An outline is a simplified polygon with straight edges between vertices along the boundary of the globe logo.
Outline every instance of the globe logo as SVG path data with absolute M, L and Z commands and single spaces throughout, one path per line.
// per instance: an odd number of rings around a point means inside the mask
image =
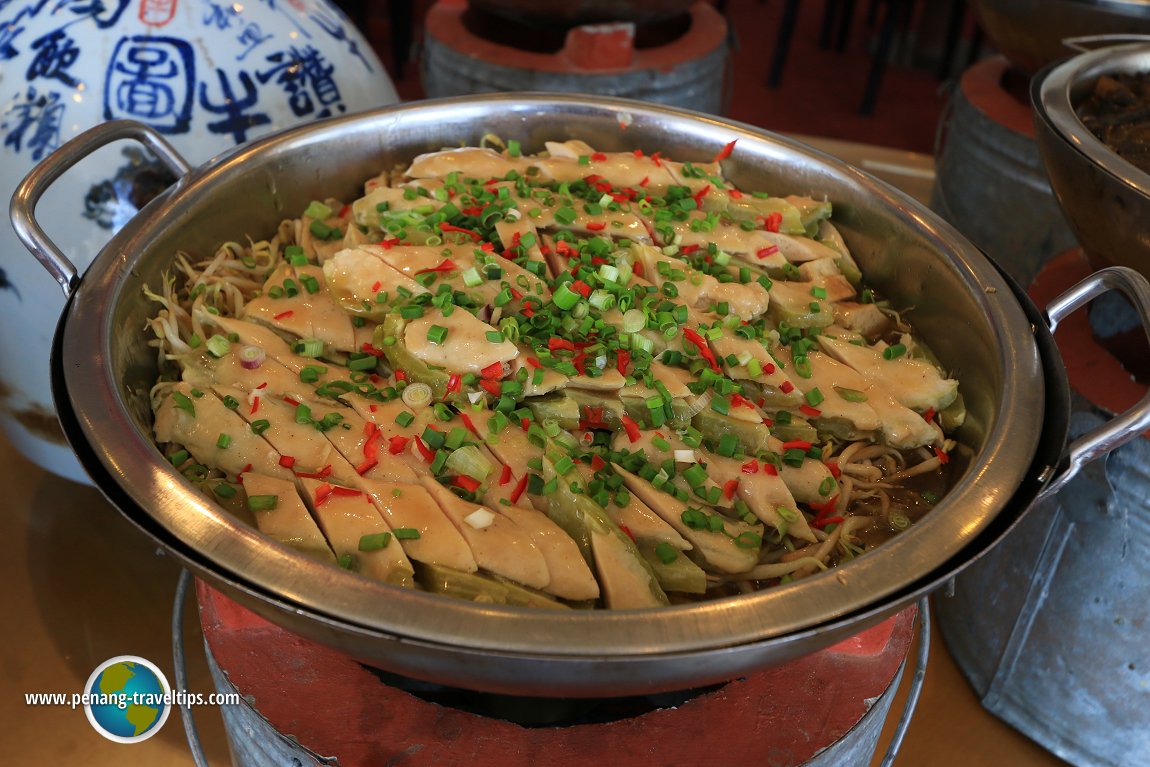
M 104 738 L 121 743 L 136 743 L 146 740 L 160 730 L 170 714 L 173 698 L 169 684 L 162 671 L 148 660 L 135 656 L 125 655 L 111 658 L 98 666 L 89 677 L 84 688 L 85 712 L 90 723 Z

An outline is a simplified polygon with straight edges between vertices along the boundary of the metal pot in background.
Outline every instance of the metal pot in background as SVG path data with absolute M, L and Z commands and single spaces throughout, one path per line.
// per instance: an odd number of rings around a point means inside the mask
M 507 94 L 413 104 L 284 132 L 188 173 L 115 236 L 82 279 L 39 229 L 33 214 L 37 198 L 70 163 L 99 142 L 128 136 L 162 145 L 162 139 L 137 126 L 110 124 L 60 153 L 27 179 L 12 202 L 16 229 L 72 296 L 56 339 L 55 392 L 73 444 L 97 483 L 125 515 L 203 577 L 278 624 L 386 669 L 423 679 L 488 691 L 561 696 L 618 695 L 699 686 L 793 658 L 857 632 L 933 588 L 983 553 L 1042 492 L 1062 485 L 1078 468 L 1150 426 L 1150 403 L 1145 402 L 1071 444 L 1065 445 L 1065 378 L 1047 329 L 1094 296 L 1115 288 L 1127 293 L 1149 319 L 1150 285 L 1129 270 L 1103 270 L 1048 305 L 1045 318 L 1014 296 L 1011 286 L 975 248 L 921 205 L 847 165 L 799 144 L 748 126 L 634 101 L 544 94 Z M 800 582 L 743 596 L 653 610 L 558 614 L 462 602 L 391 587 L 318 563 L 264 537 L 216 507 L 165 461 L 151 440 L 148 392 L 156 374 L 155 355 L 138 330 L 153 310 L 141 293 L 144 283 L 158 284 L 175 251 L 211 252 L 222 237 L 267 231 L 319 194 L 351 199 L 370 169 L 393 166 L 425 150 L 477 140 L 487 131 L 518 139 L 532 152 L 545 140 L 579 137 L 604 150 L 639 148 L 685 159 L 709 158 L 734 138 L 739 141 L 726 173 L 736 185 L 768 191 L 826 195 L 836 206 L 836 221 L 870 283 L 897 305 L 915 306 L 915 325 L 947 368 L 960 370 L 969 416 L 959 438 L 957 482 L 927 517 L 871 554 Z
M 1037 141 L 1052 187 L 1065 218 L 1094 265 L 1125 265 L 1150 276 L 1150 176 L 1112 151 L 1089 131 L 1077 116 L 1076 109 L 1089 95 L 1098 77 L 1103 74 L 1150 72 L 1150 44 L 1140 43 L 1108 47 L 1079 54 L 1034 76 L 1031 86 Z
M 1142 0 L 969 0 L 975 9 L 981 27 L 994 47 L 1028 74 L 1033 74 L 1055 61 L 1065 58 L 1068 52 L 1062 41 L 1067 38 L 1086 35 L 1125 34 L 1150 34 L 1150 4 Z

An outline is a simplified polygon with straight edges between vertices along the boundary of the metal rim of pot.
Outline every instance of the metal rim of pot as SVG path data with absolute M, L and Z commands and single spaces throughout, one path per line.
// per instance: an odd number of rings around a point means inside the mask
M 56 337 L 56 399 L 69 437 L 101 488 L 129 518 L 202 573 L 232 588 L 273 618 L 293 622 L 316 638 L 401 673 L 521 691 L 548 689 L 551 694 L 599 694 L 607 681 L 616 694 L 712 681 L 818 648 L 904 605 L 924 582 L 936 583 L 978 552 L 971 548 L 1004 508 L 1028 506 L 1043 485 L 1052 491 L 1085 463 L 1150 427 L 1150 402 L 1144 402 L 1073 444 L 1054 462 L 1032 467 L 1043 429 L 1043 365 L 1029 320 L 1006 282 L 976 249 L 924 207 L 844 163 L 766 131 L 714 117 L 625 100 L 544 94 L 503 94 L 417 103 L 292 129 L 252 144 L 190 172 L 162 138 L 138 124 L 108 123 L 70 142 L 29 175 L 12 200 L 16 231 L 71 296 Z M 230 517 L 169 466 L 151 440 L 147 416 L 126 377 L 148 366 L 125 349 L 141 331 L 130 305 L 146 277 L 158 275 L 160 251 L 175 234 L 186 235 L 220 188 L 259 190 L 280 217 L 305 206 L 308 196 L 325 189 L 309 162 L 323 148 L 374 157 L 377 169 L 431 148 L 475 140 L 488 131 L 523 136 L 525 149 L 559 133 L 583 136 L 605 149 L 642 144 L 684 159 L 708 159 L 733 138 L 740 143 L 729 177 L 766 183 L 781 170 L 786 184 L 830 184 L 844 215 L 843 230 L 867 273 L 869 258 L 894 298 L 921 295 L 926 324 L 990 334 L 940 339 L 935 351 L 971 361 L 980 353 L 989 358 L 963 382 L 978 379 L 967 438 L 976 442 L 966 471 L 934 510 L 905 533 L 853 562 L 793 584 L 736 597 L 646 611 L 605 611 L 561 615 L 508 607 L 483 606 L 386 586 L 308 559 Z M 46 187 L 96 145 L 133 137 L 155 150 L 182 178 L 113 237 L 81 279 L 34 219 L 35 204 Z M 1150 286 L 1131 269 L 1104 269 L 1046 309 L 1048 327 L 1100 292 L 1117 288 L 1131 296 L 1149 329 Z M 860 223 L 880 226 L 878 237 L 903 246 L 896 269 L 877 242 L 851 230 Z M 311 190 L 283 189 L 277 178 L 303 166 L 316 178 Z M 933 316 L 927 299 L 948 289 L 962 316 Z M 505 668 L 538 676 L 498 682 Z
M 1081 44 L 1104 44 L 1130 40 L 1132 36 L 1117 36 L 1104 35 L 1088 38 L 1074 38 L 1064 41 L 1082 52 L 1075 56 L 1048 66 L 1032 79 L 1031 90 L 1036 116 L 1051 125 L 1057 134 L 1109 174 L 1142 195 L 1150 197 L 1150 174 L 1121 157 L 1090 131 L 1078 116 L 1077 107 L 1088 95 L 1098 77 L 1105 74 L 1132 74 L 1150 72 L 1150 36 L 1133 36 L 1143 41 L 1092 49 L 1084 48 Z

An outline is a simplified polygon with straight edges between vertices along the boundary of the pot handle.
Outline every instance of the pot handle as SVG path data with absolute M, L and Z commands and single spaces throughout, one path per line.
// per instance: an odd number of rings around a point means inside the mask
M 1150 35 L 1134 33 L 1110 33 L 1106 34 L 1099 34 L 1067 37 L 1061 40 L 1064 47 L 1079 53 L 1085 53 L 1102 48 L 1119 45 L 1128 44 L 1145 43 L 1150 42 Z
M 1049 481 L 1038 496 L 1038 500 L 1051 496 L 1070 480 L 1084 465 L 1108 453 L 1150 429 L 1150 391 L 1129 409 L 1072 442 L 1057 466 L 1048 467 L 1041 478 Z M 1127 267 L 1107 267 L 1092 274 L 1056 298 L 1046 307 L 1045 318 L 1052 334 L 1060 321 L 1095 298 L 1112 290 L 1117 290 L 1128 298 L 1137 312 L 1145 332 L 1150 340 L 1150 283 L 1139 273 Z
M 144 124 L 128 120 L 116 120 L 103 123 L 87 130 L 65 143 L 32 169 L 16 189 L 10 202 L 10 214 L 14 230 L 19 239 L 61 286 L 66 297 L 70 295 L 80 280 L 76 268 L 48 236 L 35 218 L 35 209 L 40 199 L 50 186 L 68 170 L 100 148 L 117 140 L 133 139 L 143 144 L 179 178 L 190 172 L 191 166 L 160 134 Z

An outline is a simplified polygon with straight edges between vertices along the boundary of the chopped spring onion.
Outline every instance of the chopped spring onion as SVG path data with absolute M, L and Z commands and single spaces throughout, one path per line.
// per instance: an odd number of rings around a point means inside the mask
M 315 358 L 321 356 L 324 350 L 324 343 L 321 339 L 315 338 L 304 338 L 294 344 L 293 351 L 301 356 Z
M 480 530 L 487 528 L 495 521 L 495 515 L 491 510 L 481 507 L 464 517 L 464 521 L 470 526 L 475 529 Z
M 237 493 L 237 489 L 232 485 L 225 482 L 220 482 L 212 488 L 214 493 L 218 496 L 226 499 L 233 498 Z
M 903 530 L 910 526 L 910 520 L 908 516 L 900 512 L 892 511 L 888 517 L 888 521 L 891 527 L 896 530 Z
M 476 287 L 483 284 L 485 280 L 479 273 L 475 267 L 471 267 L 463 271 L 462 275 L 464 283 L 467 287 Z
M 401 396 L 402 400 L 407 407 L 418 408 L 426 407 L 432 401 L 433 393 L 429 385 L 417 382 L 408 385 L 404 390 Z
M 553 293 L 552 298 L 553 303 L 562 310 L 567 311 L 573 308 L 579 301 L 581 296 L 570 289 L 565 282 L 558 286 Z
M 818 488 L 819 494 L 823 497 L 828 497 L 837 485 L 833 477 L 827 475 L 821 482 Z
M 221 357 L 228 353 L 230 349 L 230 343 L 224 335 L 215 334 L 208 339 L 206 343 L 206 347 L 211 354 L 216 357 Z
M 466 445 L 453 451 L 447 458 L 444 467 L 448 473 L 456 475 L 466 475 L 482 483 L 486 481 L 494 468 L 490 461 L 485 457 L 479 447 L 475 445 Z
M 333 211 L 329 206 L 321 202 L 313 200 L 304 211 L 304 215 L 313 219 L 322 220 L 330 217 Z
M 657 544 L 655 548 L 655 553 L 663 564 L 669 564 L 675 561 L 679 555 L 678 551 L 674 546 L 664 541 Z
M 694 450 L 686 449 L 676 449 L 674 452 L 674 460 L 678 463 L 697 463 L 697 458 Z
M 358 544 L 358 550 L 365 552 L 379 550 L 387 547 L 391 540 L 392 534 L 388 531 L 372 534 L 366 534 L 360 537 Z
M 907 350 L 904 344 L 899 343 L 892 345 L 883 350 L 883 357 L 887 360 L 892 360 L 902 356 L 906 353 Z
M 274 510 L 278 503 L 278 495 L 249 495 L 247 501 L 248 509 L 252 511 L 267 511 Z
M 427 332 L 427 340 L 432 343 L 439 344 L 443 344 L 448 335 L 448 328 L 434 324 L 430 326 Z
M 646 313 L 641 309 L 633 308 L 627 310 L 624 314 L 622 320 L 622 330 L 626 333 L 637 333 L 646 327 Z

